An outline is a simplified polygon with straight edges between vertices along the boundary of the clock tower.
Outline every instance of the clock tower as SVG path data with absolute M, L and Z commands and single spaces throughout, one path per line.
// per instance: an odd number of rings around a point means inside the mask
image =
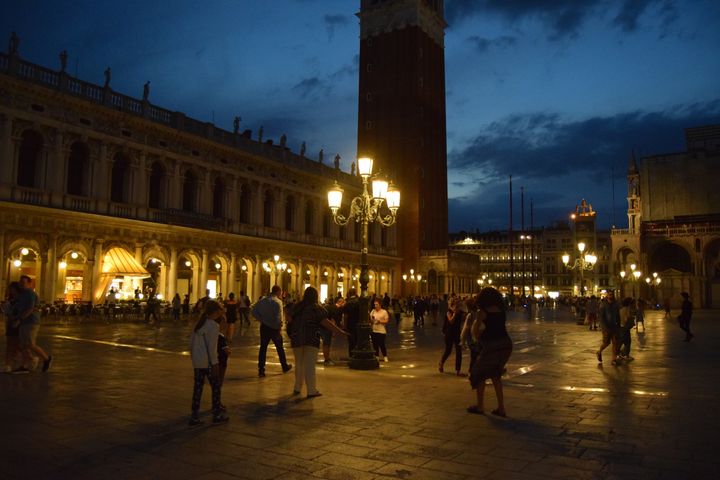
M 360 25 L 358 136 L 358 156 L 371 156 L 380 170 L 390 175 L 401 191 L 402 203 L 397 222 L 397 243 L 404 271 L 417 267 L 421 251 L 442 250 L 448 248 L 448 213 L 444 51 L 444 0 L 361 0 Z

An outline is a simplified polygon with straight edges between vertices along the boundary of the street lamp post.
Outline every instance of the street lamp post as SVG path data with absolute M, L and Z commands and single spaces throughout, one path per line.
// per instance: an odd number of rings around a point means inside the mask
M 573 270 L 579 270 L 580 276 L 580 296 L 584 297 L 585 293 L 584 278 L 584 270 L 591 271 L 597 261 L 597 256 L 591 253 L 585 253 L 586 244 L 582 242 L 578 242 L 577 248 L 580 253 L 570 265 L 570 255 L 566 253 L 562 257 L 562 261 L 566 268 Z M 583 307 L 578 309 L 578 323 L 581 324 L 584 320 L 584 304 L 580 302 L 578 303 Z
M 411 283 L 417 283 L 419 287 L 415 288 L 415 292 L 416 294 L 421 293 L 420 290 L 420 285 L 419 285 L 423 278 L 421 274 L 415 274 L 415 270 L 414 269 L 410 269 L 410 274 L 403 274 L 402 277 L 403 281 Z
M 336 181 L 333 186 L 328 192 L 328 204 L 333 216 L 335 223 L 341 226 L 346 225 L 353 219 L 361 225 L 361 262 L 360 285 L 361 292 L 359 299 L 360 318 L 357 328 L 358 340 L 356 348 L 351 352 L 349 367 L 353 369 L 367 370 L 379 368 L 379 364 L 370 345 L 369 300 L 367 294 L 367 288 L 369 280 L 368 251 L 368 224 L 375 221 L 388 228 L 396 222 L 396 214 L 400 204 L 400 191 L 385 180 L 377 177 L 372 180 L 372 193 L 368 191 L 368 181 L 372 175 L 373 165 L 373 159 L 364 157 L 358 159 L 358 172 L 362 179 L 363 188 L 362 193 L 351 200 L 349 211 L 347 215 L 339 213 L 342 203 L 343 190 Z M 389 214 L 381 213 L 381 207 L 386 204 Z

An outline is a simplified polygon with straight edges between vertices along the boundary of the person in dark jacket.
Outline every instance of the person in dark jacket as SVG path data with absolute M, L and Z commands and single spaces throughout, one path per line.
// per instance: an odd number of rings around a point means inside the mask
M 689 342 L 694 336 L 691 332 L 690 328 L 690 324 L 693 312 L 693 305 L 689 298 L 689 292 L 682 292 L 681 295 L 683 299 L 681 306 L 681 313 L 678 317 L 679 325 L 682 330 L 686 332 L 685 342 Z

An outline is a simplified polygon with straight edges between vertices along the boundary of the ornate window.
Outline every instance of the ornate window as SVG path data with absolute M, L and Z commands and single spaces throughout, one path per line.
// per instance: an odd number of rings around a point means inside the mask
M 225 214 L 225 192 L 226 190 L 224 181 L 219 177 L 215 181 L 213 188 L 213 216 L 217 218 L 222 218 Z
M 71 145 L 67 168 L 66 189 L 67 194 L 79 196 L 87 196 L 87 180 L 89 165 L 89 149 L 84 143 L 76 142 Z
M 188 212 L 195 212 L 197 207 L 197 201 L 198 179 L 196 174 L 192 170 L 188 170 L 185 174 L 182 190 L 182 210 Z
M 130 183 L 130 160 L 123 154 L 119 153 L 115 155 L 113 163 L 111 177 L 111 193 L 110 198 L 112 202 L 121 203 L 127 203 L 129 199 Z
M 148 206 L 151 208 L 159 209 L 163 207 L 162 203 L 162 199 L 164 196 L 164 187 L 165 169 L 161 163 L 156 161 L 152 164 L 151 169 L 148 187 Z
M 266 190 L 265 194 L 263 206 L 263 225 L 266 227 L 273 227 L 274 225 L 273 219 L 274 207 L 274 198 L 273 194 L 270 190 Z
M 32 130 L 27 130 L 22 135 L 18 158 L 17 183 L 19 186 L 35 188 L 39 188 L 39 181 L 38 174 L 43 147 L 43 139 L 40 134 Z

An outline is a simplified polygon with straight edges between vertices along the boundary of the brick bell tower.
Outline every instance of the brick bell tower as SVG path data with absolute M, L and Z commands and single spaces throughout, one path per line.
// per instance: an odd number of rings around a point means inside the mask
M 375 169 L 390 175 L 401 191 L 401 206 L 398 214 L 397 231 L 399 255 L 403 258 L 403 271 L 416 268 L 421 250 L 447 249 L 448 243 L 448 215 L 444 48 L 444 0 L 361 0 L 360 21 L 358 156 L 369 156 L 375 160 Z

